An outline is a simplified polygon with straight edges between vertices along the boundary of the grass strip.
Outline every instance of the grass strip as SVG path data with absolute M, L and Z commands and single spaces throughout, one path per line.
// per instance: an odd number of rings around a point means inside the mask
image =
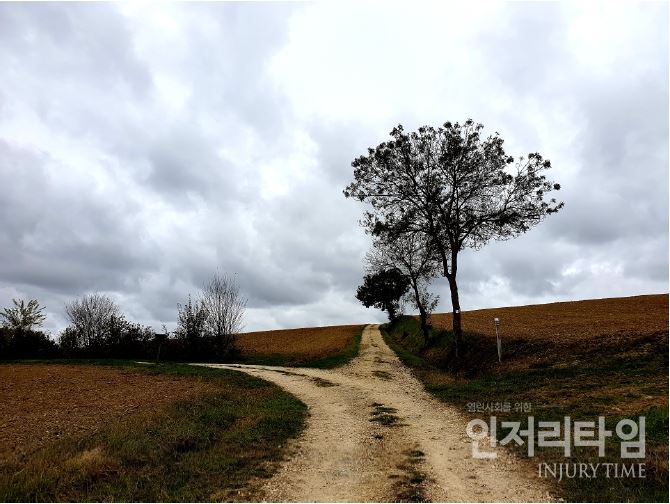
M 133 368 L 149 374 L 162 373 L 190 378 L 215 381 L 217 388 L 216 392 L 177 402 L 156 411 L 146 411 L 110 421 L 93 434 L 85 437 L 63 439 L 32 454 L 25 460 L 13 460 L 0 464 L 0 502 L 35 501 L 152 501 L 185 501 L 256 500 L 248 484 L 255 479 L 269 477 L 281 458 L 286 442 L 301 431 L 306 415 L 305 405 L 273 384 L 238 372 L 195 367 L 182 364 L 164 364 L 149 366 L 114 361 L 107 363 L 117 367 Z

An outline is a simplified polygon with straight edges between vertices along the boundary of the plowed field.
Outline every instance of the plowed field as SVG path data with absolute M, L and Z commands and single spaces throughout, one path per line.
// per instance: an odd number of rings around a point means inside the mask
M 105 420 L 121 418 L 126 415 L 156 408 L 182 399 L 218 390 L 215 383 L 197 379 L 148 374 L 130 370 L 96 366 L 21 364 L 2 364 L 0 368 L 0 462 L 12 457 L 28 455 L 37 449 L 59 439 L 95 432 Z
M 354 335 L 361 330 L 362 325 L 346 325 L 342 326 L 333 326 L 265 331 L 253 332 L 241 334 L 236 338 L 236 343 L 243 353 L 249 355 L 261 354 L 265 355 L 272 354 L 299 356 L 310 358 L 320 358 L 330 356 L 343 351 Z
M 501 320 L 501 333 L 504 338 L 519 339 L 534 341 L 550 341 L 553 345 L 577 343 L 584 344 L 586 340 L 607 338 L 614 339 L 624 337 L 628 339 L 668 330 L 668 294 L 641 296 L 552 303 L 548 304 L 464 311 L 462 315 L 462 323 L 464 331 L 495 338 L 494 316 Z M 450 329 L 452 322 L 452 314 L 433 314 L 432 321 L 436 327 Z

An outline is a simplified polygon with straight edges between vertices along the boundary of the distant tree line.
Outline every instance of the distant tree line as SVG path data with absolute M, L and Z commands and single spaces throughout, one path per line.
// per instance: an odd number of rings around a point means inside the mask
M 236 357 L 235 336 L 242 331 L 246 302 L 234 277 L 217 273 L 205 285 L 201 293 L 194 299 L 190 294 L 185 304 L 177 304 L 178 323 L 176 330 L 170 333 L 163 324 L 162 332 L 155 332 L 152 328 L 127 320 L 118 304 L 109 296 L 102 294 L 89 294 L 65 304 L 65 312 L 70 322 L 55 342 L 42 329 L 45 318 L 45 308 L 35 299 L 28 301 L 14 299 L 12 307 L 4 308 L 0 313 L 0 360 L 18 359 L 67 358 L 109 358 L 113 359 L 225 361 Z

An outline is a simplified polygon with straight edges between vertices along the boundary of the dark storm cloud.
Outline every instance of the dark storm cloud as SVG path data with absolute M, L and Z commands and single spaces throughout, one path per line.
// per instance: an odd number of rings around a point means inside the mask
M 0 180 L 0 305 L 15 297 L 37 297 L 48 306 L 50 330 L 64 327 L 63 302 L 87 292 L 104 291 L 116 298 L 130 318 L 155 325 L 175 323 L 177 303 L 184 303 L 216 269 L 235 275 L 249 300 L 248 329 L 381 320 L 382 314 L 362 308 L 353 297 L 369 240 L 357 226 L 363 207 L 341 195 L 352 175 L 351 160 L 382 141 L 398 121 L 410 128 L 470 117 L 485 123 L 487 133 L 499 130 L 513 156 L 537 150 L 551 159 L 566 208 L 523 237 L 462 254 L 460 272 L 464 308 L 667 290 L 668 195 L 667 6 L 651 4 L 626 10 L 583 10 L 574 4 L 496 4 L 494 9 L 453 5 L 387 6 L 384 23 L 376 23 L 377 6 L 362 3 L 357 11 L 333 4 L 224 3 L 210 4 L 0 4 Z M 442 295 L 441 309 L 449 310 L 447 284 L 437 279 L 434 290 Z

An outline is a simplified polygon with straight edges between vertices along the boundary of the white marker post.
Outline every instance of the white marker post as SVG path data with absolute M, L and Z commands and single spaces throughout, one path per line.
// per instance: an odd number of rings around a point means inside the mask
M 502 351 L 500 335 L 499 336 L 500 319 L 496 317 L 494 320 L 496 332 L 497 348 L 499 362 L 501 362 L 502 356 Z

